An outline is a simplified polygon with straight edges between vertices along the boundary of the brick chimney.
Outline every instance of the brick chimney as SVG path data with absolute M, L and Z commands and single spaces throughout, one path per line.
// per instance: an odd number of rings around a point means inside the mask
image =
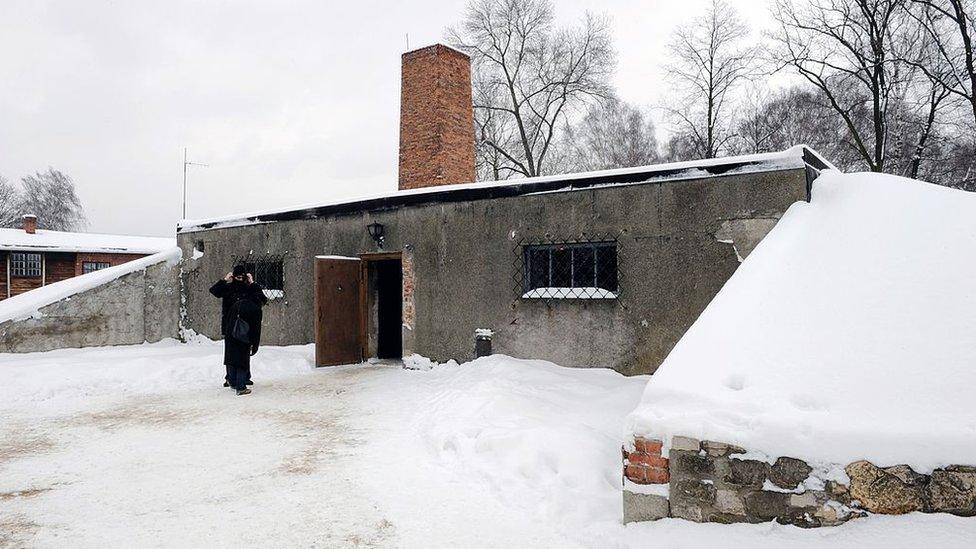
M 404 53 L 402 59 L 399 167 L 399 187 L 402 190 L 475 181 L 475 151 L 470 58 L 461 51 L 439 44 Z
M 22 219 L 23 223 L 23 228 L 27 234 L 35 234 L 37 227 L 37 216 L 29 214 L 28 215 L 24 215 Z

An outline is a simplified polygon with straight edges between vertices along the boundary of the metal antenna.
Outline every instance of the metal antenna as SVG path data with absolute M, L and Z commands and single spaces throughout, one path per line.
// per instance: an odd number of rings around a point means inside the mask
M 410 33 L 406 33 L 406 50 L 409 51 L 410 51 L 409 34 Z
M 187 148 L 184 146 L 183 173 L 183 183 L 182 206 L 182 219 L 186 219 L 186 209 L 187 187 L 187 166 L 194 166 L 209 167 L 209 165 L 200 163 L 190 162 L 187 159 Z

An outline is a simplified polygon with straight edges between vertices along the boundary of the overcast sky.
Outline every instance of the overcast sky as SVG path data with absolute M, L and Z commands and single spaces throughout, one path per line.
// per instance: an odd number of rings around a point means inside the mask
M 63 0 L 0 0 L 0 174 L 11 180 L 51 166 L 72 176 L 88 215 L 90 231 L 172 236 L 180 214 L 183 146 L 189 149 L 190 159 L 210 166 L 189 168 L 188 218 L 203 218 L 396 190 L 400 61 L 409 32 L 411 50 L 443 40 L 444 28 L 460 20 L 466 0 L 437 0 L 332 2 L 328 1 L 222 2 Z M 560 23 L 573 23 L 587 11 L 609 15 L 619 62 L 614 83 L 626 101 L 653 107 L 667 91 L 661 79 L 666 44 L 674 26 L 702 12 L 706 0 L 557 0 L 556 9 Z M 759 28 L 769 24 L 766 0 L 731 0 L 744 19 Z

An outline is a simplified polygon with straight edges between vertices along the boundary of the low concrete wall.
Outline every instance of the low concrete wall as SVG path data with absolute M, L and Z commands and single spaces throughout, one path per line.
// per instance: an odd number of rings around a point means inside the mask
M 662 454 L 662 441 L 636 438 L 632 448 L 623 448 L 624 471 L 623 514 L 625 523 L 653 520 L 670 516 L 698 522 L 755 523 L 773 521 L 805 527 L 834 526 L 869 513 L 902 514 L 913 512 L 948 513 L 963 516 L 976 516 L 976 467 L 955 465 L 935 470 L 929 475 L 917 473 L 906 465 L 879 467 L 867 461 L 854 462 L 845 467 L 812 465 L 793 457 L 779 457 L 774 460 L 756 459 L 744 449 L 728 444 L 675 436 L 666 457 Z
M 33 352 L 64 348 L 134 344 L 157 341 L 169 337 L 178 337 L 180 312 L 179 279 L 179 266 L 164 261 L 122 276 L 110 282 L 76 294 L 41 308 L 35 318 L 0 322 L 0 352 Z

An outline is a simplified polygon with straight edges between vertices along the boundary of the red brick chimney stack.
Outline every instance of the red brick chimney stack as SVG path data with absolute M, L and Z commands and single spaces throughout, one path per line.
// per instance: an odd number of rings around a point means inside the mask
M 23 216 L 23 228 L 27 234 L 35 234 L 37 226 L 37 216 L 28 214 Z
M 475 181 L 475 152 L 470 59 L 466 54 L 444 45 L 437 44 L 403 54 L 402 61 L 399 167 L 399 187 L 402 190 Z

